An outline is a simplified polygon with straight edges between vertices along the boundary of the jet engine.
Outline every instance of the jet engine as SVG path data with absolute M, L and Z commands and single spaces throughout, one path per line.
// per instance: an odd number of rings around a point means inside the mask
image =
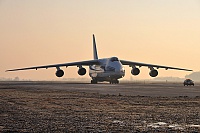
M 131 74 L 134 75 L 138 75 L 140 72 L 139 68 L 134 68 L 131 70 Z
M 86 69 L 84 68 L 79 68 L 78 73 L 78 74 L 82 76 L 86 74 Z
M 61 70 L 57 70 L 56 73 L 57 78 L 58 77 L 62 77 L 64 75 L 64 71 L 60 69 Z
M 151 77 L 156 77 L 158 75 L 158 71 L 154 69 L 150 71 L 149 74 Z

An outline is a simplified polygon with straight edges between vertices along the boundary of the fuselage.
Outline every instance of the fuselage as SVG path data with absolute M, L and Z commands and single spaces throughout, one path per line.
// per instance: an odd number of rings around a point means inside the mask
M 110 58 L 106 58 L 97 60 L 99 61 L 99 65 L 93 65 L 89 66 L 89 75 L 91 78 L 96 80 L 100 82 L 107 81 L 111 82 L 112 81 L 116 81 L 116 80 L 121 78 L 125 76 L 125 70 L 123 66 L 120 61 L 119 61 L 117 57 L 112 57 Z

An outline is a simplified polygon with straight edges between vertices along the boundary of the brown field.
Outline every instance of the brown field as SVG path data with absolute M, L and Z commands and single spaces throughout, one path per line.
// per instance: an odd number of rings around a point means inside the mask
M 185 87 L 179 83 L 124 83 L 117 85 L 103 84 L 93 85 L 85 83 L 53 82 L 0 82 L 0 132 L 145 132 L 192 132 L 190 133 L 200 132 L 200 89 L 199 85 Z

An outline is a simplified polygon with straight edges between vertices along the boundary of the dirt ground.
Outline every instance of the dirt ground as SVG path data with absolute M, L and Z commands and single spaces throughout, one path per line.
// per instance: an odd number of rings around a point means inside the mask
M 35 87 L 34 85 L 28 86 L 21 83 L 4 83 L 0 82 L 0 132 L 4 133 L 9 132 L 67 132 L 141 132 L 171 132 L 186 132 L 195 133 L 200 132 L 200 96 L 190 97 L 186 96 L 166 97 L 138 96 L 129 96 L 118 93 L 119 94 L 105 94 L 74 91 L 66 89 L 57 89 L 47 88 L 43 89 L 43 86 Z

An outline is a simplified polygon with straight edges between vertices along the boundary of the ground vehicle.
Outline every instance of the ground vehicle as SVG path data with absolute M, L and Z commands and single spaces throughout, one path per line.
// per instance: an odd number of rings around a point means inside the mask
M 190 85 L 193 85 L 194 87 L 194 81 L 193 81 L 190 79 L 186 79 L 183 84 L 185 85 L 183 86 L 188 85 L 186 86 Z

